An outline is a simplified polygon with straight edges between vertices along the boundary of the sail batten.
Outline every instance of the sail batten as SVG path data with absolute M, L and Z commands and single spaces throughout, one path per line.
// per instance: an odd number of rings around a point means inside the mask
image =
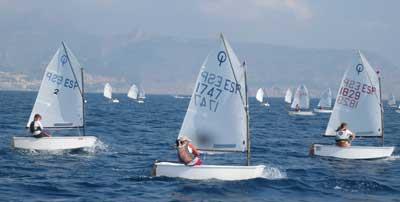
M 82 68 L 75 56 L 63 42 L 60 48 L 59 47 L 52 59 L 47 66 L 39 90 L 36 100 L 27 124 L 28 128 L 35 114 L 40 114 L 42 117 L 42 125 L 46 128 L 58 127 L 71 128 L 82 127 L 84 126 L 83 101 L 83 81 Z
M 335 130 L 342 122 L 346 122 L 351 130 L 358 136 L 383 136 L 382 119 L 382 114 L 379 75 L 374 70 L 361 52 L 358 52 L 358 58 L 360 58 L 351 65 L 346 71 L 342 79 L 333 110 L 325 134 L 327 136 L 331 136 L 335 135 Z
M 198 75 L 195 87 L 178 137 L 185 136 L 189 137 L 198 148 L 202 151 L 219 151 L 223 152 L 238 151 L 243 152 L 247 150 L 247 129 L 246 101 L 244 99 L 246 88 L 244 67 L 241 64 L 227 41 L 221 35 L 221 42 L 219 48 L 208 56 L 205 60 Z

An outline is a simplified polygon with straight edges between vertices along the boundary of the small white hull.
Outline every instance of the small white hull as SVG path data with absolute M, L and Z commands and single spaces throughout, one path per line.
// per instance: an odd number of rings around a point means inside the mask
M 153 175 L 156 176 L 177 177 L 195 180 L 205 180 L 210 179 L 227 180 L 244 180 L 262 177 L 263 176 L 265 165 L 251 166 L 229 166 L 209 165 L 191 166 L 187 166 L 183 164 L 167 162 L 158 162 L 154 164 L 153 171 Z
M 296 116 L 311 116 L 316 115 L 311 111 L 289 111 L 289 115 Z
M 394 147 L 385 147 L 363 146 L 357 146 L 343 147 L 339 147 L 335 145 L 330 145 L 314 144 L 311 149 L 311 154 L 318 156 L 331 157 L 345 159 L 374 159 L 385 158 L 391 156 L 394 150 Z
M 119 103 L 119 100 L 117 99 L 113 99 L 112 102 L 115 103 Z
M 400 109 L 396 109 L 398 110 L 395 110 L 396 113 L 400 113 Z
M 137 102 L 141 104 L 144 103 L 144 100 L 138 100 Z
M 314 112 L 319 113 L 332 113 L 333 110 L 329 109 L 314 109 Z
M 36 150 L 50 151 L 55 150 L 67 150 L 76 149 L 89 148 L 94 146 L 97 138 L 93 136 L 67 136 L 65 137 L 44 137 L 40 138 L 28 137 L 13 137 L 12 142 L 12 146 L 17 149 Z

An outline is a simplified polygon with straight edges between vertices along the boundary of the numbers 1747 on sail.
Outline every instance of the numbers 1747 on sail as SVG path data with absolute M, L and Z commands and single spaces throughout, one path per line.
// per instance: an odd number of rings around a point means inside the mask
M 201 71 L 201 78 L 198 82 L 196 86 L 195 94 L 194 99 L 196 105 L 207 108 L 212 112 L 216 112 L 218 108 L 220 99 L 223 92 L 235 94 L 239 91 L 241 86 L 233 81 L 232 81 L 214 73 L 210 73 L 206 71 Z

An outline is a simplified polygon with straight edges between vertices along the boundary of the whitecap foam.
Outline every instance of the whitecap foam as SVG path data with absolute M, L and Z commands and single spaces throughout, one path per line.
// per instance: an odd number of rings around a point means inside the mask
M 108 151 L 109 146 L 101 141 L 102 140 L 97 139 L 97 140 L 93 146 L 91 147 L 85 148 L 82 150 L 88 153 L 92 154 L 100 152 L 104 152 Z
M 400 159 L 400 156 L 396 155 L 392 155 L 394 156 L 390 156 L 384 159 L 385 160 L 396 160 Z
M 287 178 L 287 177 L 286 173 L 282 171 L 278 168 L 274 167 L 266 166 L 264 169 L 263 173 L 262 178 L 269 179 L 283 179 Z

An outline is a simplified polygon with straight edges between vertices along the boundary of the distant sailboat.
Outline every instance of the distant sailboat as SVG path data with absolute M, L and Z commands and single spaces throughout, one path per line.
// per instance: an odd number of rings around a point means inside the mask
M 292 100 L 292 92 L 290 88 L 288 88 L 285 95 L 285 102 L 289 104 L 291 104 Z
M 325 132 L 325 136 L 335 136 L 337 127 L 344 122 L 348 124 L 350 130 L 354 132 L 357 137 L 379 137 L 383 138 L 384 134 L 383 121 L 383 107 L 381 97 L 381 85 L 380 76 L 373 69 L 363 54 L 359 52 L 358 59 L 345 73 L 343 77 L 332 113 L 330 117 L 328 125 Z M 341 147 L 334 145 L 330 145 L 314 144 L 310 153 L 319 156 L 323 156 L 347 159 L 372 159 L 388 157 L 393 153 L 394 147 L 359 146 Z
M 41 122 L 45 129 L 79 129 L 83 129 L 83 135 L 85 132 L 85 121 L 84 106 L 85 108 L 83 69 L 77 59 L 66 45 L 63 42 L 61 46 L 57 51 L 48 65 L 44 74 L 37 97 L 26 127 L 29 127 L 34 118 L 34 114 L 39 114 L 44 118 Z M 67 150 L 94 147 L 97 138 L 93 136 L 54 136 L 52 137 L 44 137 L 40 138 L 30 137 L 13 137 L 12 144 L 14 148 L 32 150 L 44 150 L 48 151 L 59 150 Z
M 395 112 L 400 113 L 400 104 L 397 109 L 396 108 Z
M 177 99 L 189 99 L 190 97 L 189 96 L 177 95 L 172 96 Z
M 140 90 L 139 89 L 134 83 L 130 88 L 128 92 L 127 96 L 132 99 L 137 101 L 139 103 L 144 103 L 145 96 L 144 91 Z
M 112 88 L 110 84 L 108 83 L 105 84 L 103 95 L 105 95 L 103 96 L 110 100 L 114 103 L 119 103 L 119 100 L 115 98 L 113 100 L 112 95 Z
M 144 103 L 144 101 L 146 97 L 144 89 L 141 85 L 140 87 L 138 99 L 138 103 Z
M 188 136 L 192 141 L 203 153 L 224 152 L 247 152 L 247 166 L 223 165 L 210 165 L 188 166 L 180 163 L 168 162 L 156 162 L 152 173 L 156 176 L 176 177 L 199 180 L 213 179 L 226 180 L 242 180 L 256 178 L 262 176 L 265 167 L 264 165 L 254 166 L 250 166 L 250 139 L 248 125 L 248 102 L 247 91 L 246 70 L 244 64 L 241 65 L 233 50 L 221 33 L 221 46 L 207 57 L 200 70 L 194 90 L 178 137 Z M 219 78 L 221 83 L 215 82 L 208 78 Z
M 259 88 L 257 92 L 256 97 L 257 101 L 261 103 L 261 105 L 269 107 L 270 105 L 266 100 L 264 103 L 264 90 L 261 88 Z
M 388 101 L 388 105 L 391 107 L 397 107 L 396 103 L 396 99 L 394 95 L 392 94 L 390 94 L 390 97 Z
M 316 109 L 314 109 L 314 112 L 321 113 L 332 113 L 332 108 L 331 110 L 332 104 L 332 93 L 330 88 L 329 88 L 322 92 L 322 93 L 320 97 L 320 100 L 317 106 L 319 107 Z
M 291 109 L 295 111 L 289 111 L 289 115 L 297 115 L 308 116 L 313 115 L 315 114 L 311 111 L 306 111 L 309 110 L 309 104 L 310 100 L 308 90 L 305 85 L 300 85 L 297 89 L 295 93 L 293 101 L 291 105 Z

